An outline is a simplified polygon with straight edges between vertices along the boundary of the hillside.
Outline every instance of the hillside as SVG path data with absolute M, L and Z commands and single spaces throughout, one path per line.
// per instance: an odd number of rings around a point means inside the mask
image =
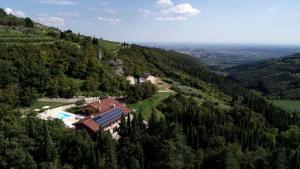
M 132 44 L 120 43 L 86 36 L 74 33 L 70 30 L 64 31 L 46 27 L 38 23 L 30 22 L 29 18 L 23 19 L 2 13 L 0 30 L 4 32 L 0 37 L 0 168 L 43 169 L 57 168 L 72 169 L 92 168 L 115 169 L 158 169 L 196 169 L 203 168 L 207 169 L 272 168 L 299 168 L 300 117 L 298 112 L 289 113 L 275 107 L 264 99 L 253 94 L 244 88 L 228 79 L 218 75 L 212 72 L 194 58 L 188 55 L 156 48 L 150 48 Z M 21 113 L 18 108 L 32 105 L 37 98 L 45 96 L 70 98 L 78 95 L 89 96 L 124 96 L 126 101 L 134 102 L 129 106 L 139 110 L 132 114 L 132 119 L 126 121 L 123 115 L 118 130 L 119 140 L 114 140 L 109 132 L 99 130 L 95 135 L 90 135 L 84 130 L 76 130 L 65 127 L 61 120 L 41 120 L 36 113 Z M 131 75 L 138 78 L 148 72 L 159 77 L 171 85 L 175 93 L 156 94 L 156 88 L 150 83 L 137 84 L 132 87 L 126 80 L 126 76 Z M 143 114 L 146 114 L 147 121 L 145 126 Z
M 231 74 L 231 78 L 246 87 L 252 89 L 259 91 L 262 95 L 267 97 L 271 99 L 300 99 L 300 54 L 293 54 L 295 55 L 280 58 L 278 59 L 273 59 L 251 64 L 239 66 L 232 68 L 226 70 Z

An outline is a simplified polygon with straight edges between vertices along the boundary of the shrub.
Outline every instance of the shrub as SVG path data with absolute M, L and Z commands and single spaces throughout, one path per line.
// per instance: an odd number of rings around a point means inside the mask
M 75 103 L 76 106 L 81 106 L 85 104 L 86 102 L 86 100 L 84 99 L 79 99 L 81 100 L 77 100 Z

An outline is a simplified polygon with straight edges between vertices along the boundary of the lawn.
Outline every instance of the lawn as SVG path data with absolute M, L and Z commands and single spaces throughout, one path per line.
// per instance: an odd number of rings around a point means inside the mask
M 33 109 L 38 109 L 42 110 L 42 107 L 46 106 L 50 106 L 49 110 L 50 109 L 51 109 L 66 105 L 70 104 L 71 103 L 55 102 L 39 101 L 37 101 L 34 103 L 29 107 L 25 107 L 21 109 L 24 112 L 30 112 L 35 110 Z
M 106 50 L 110 52 L 112 52 L 116 51 L 121 47 L 120 43 L 118 43 L 110 41 L 105 40 L 101 40 L 99 44 L 100 46 L 101 47 Z
M 152 96 L 152 97 L 134 104 L 130 104 L 126 106 L 130 107 L 128 108 L 135 109 L 137 112 L 140 108 L 141 106 L 142 110 L 142 114 L 145 120 L 148 120 L 151 115 L 152 111 L 152 106 L 156 107 L 158 104 L 169 96 L 175 93 L 171 92 L 165 92 L 163 93 L 159 93 L 156 95 Z M 159 118 L 163 116 L 163 115 L 160 111 L 156 109 L 157 115 Z
M 300 100 L 272 100 L 273 104 L 278 107 L 289 112 L 291 112 L 295 111 L 295 110 L 300 112 Z

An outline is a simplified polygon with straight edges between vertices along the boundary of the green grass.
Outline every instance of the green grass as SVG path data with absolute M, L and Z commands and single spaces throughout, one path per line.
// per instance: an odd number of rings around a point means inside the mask
M 152 106 L 156 107 L 157 105 L 169 96 L 175 93 L 171 92 L 165 92 L 163 93 L 159 93 L 156 95 L 152 96 L 152 97 L 134 104 L 132 104 L 126 105 L 131 109 L 135 109 L 137 112 L 142 106 L 142 115 L 145 120 L 148 120 L 151 115 L 152 111 Z M 159 118 L 163 116 L 163 115 L 160 111 L 155 108 L 157 113 L 157 117 Z
M 295 77 L 296 77 L 300 78 L 300 73 L 294 73 Z
M 121 46 L 120 47 L 120 43 L 113 42 L 105 40 L 101 40 L 99 44 L 101 48 L 102 48 L 108 52 L 114 53 L 113 52 L 118 50 Z
M 46 106 L 50 106 L 49 110 L 50 109 L 51 109 L 66 105 L 70 104 L 71 103 L 55 102 L 39 101 L 37 101 L 34 103 L 29 107 L 22 108 L 21 110 L 26 113 L 27 112 L 31 112 L 35 110 L 33 109 L 38 109 L 43 110 L 42 107 Z
M 286 111 L 290 112 L 299 111 L 300 113 L 300 100 L 272 100 L 273 104 L 278 107 L 281 108 Z

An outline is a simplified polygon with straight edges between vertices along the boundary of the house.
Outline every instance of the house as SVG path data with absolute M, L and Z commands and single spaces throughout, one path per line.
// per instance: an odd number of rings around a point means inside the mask
M 153 76 L 149 73 L 144 73 L 144 75 L 139 78 L 139 83 L 144 83 L 148 81 L 149 81 L 153 84 L 155 84 L 156 78 L 157 77 Z
M 130 113 L 130 110 L 124 105 L 112 98 L 106 98 L 108 99 L 99 100 L 85 106 L 83 107 L 88 111 L 92 111 L 93 113 L 92 114 L 77 122 L 73 124 L 76 128 L 77 129 L 84 129 L 88 131 L 88 133 L 93 134 L 100 130 L 106 131 L 110 131 L 110 133 L 115 134 L 117 130 L 121 121 L 121 118 L 123 115 L 126 116 Z
M 100 114 L 105 112 L 111 109 L 116 108 L 122 109 L 124 112 L 128 113 L 131 111 L 123 104 L 122 104 L 116 100 L 110 97 L 110 98 L 103 99 L 94 101 L 93 102 L 82 107 L 82 111 L 86 113 L 84 114 L 91 115 L 96 114 Z

